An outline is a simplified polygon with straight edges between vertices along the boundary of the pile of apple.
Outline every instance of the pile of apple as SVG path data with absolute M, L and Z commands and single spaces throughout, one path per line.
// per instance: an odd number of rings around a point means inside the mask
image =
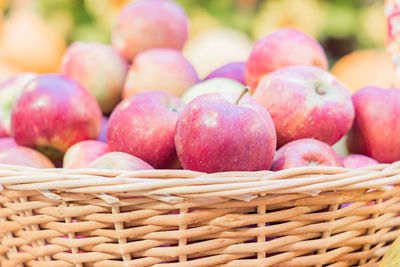
M 328 62 L 325 53 L 316 40 L 294 29 L 281 29 L 257 41 L 254 45 L 247 62 L 233 62 L 216 70 L 203 80 L 199 79 L 194 68 L 181 52 L 187 38 L 187 16 L 180 6 L 169 0 L 143 0 L 130 3 L 123 8 L 113 31 L 112 44 L 74 42 L 65 53 L 60 73 L 40 75 L 29 73 L 20 74 L 0 85 L 0 163 L 17 164 L 40 168 L 54 167 L 75 168 L 105 168 L 129 170 L 158 169 L 185 169 L 206 172 L 276 170 L 313 165 L 342 166 L 356 168 L 379 162 L 390 163 L 400 159 L 400 90 L 371 87 L 363 88 L 352 96 L 349 90 L 328 71 Z M 352 155 L 342 158 L 330 147 L 346 135 Z

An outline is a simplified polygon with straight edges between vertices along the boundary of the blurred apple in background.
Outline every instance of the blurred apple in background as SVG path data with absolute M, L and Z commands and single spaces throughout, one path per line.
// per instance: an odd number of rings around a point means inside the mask
M 1 137 L 0 140 L 0 152 L 1 152 L 7 149 L 18 146 L 18 145 L 13 138 L 9 137 Z
M 85 167 L 90 168 L 102 169 L 123 170 L 129 171 L 144 170 L 149 170 L 154 169 L 153 167 L 144 161 L 139 158 L 129 154 L 121 152 L 109 152 L 98 158 L 93 161 Z
M 21 146 L 17 146 L 0 152 L 0 164 L 7 164 L 18 165 L 37 168 L 54 168 L 54 164 L 45 156 L 39 152 L 33 149 L 26 147 Z
M 375 160 L 371 158 L 364 155 L 356 154 L 352 154 L 347 156 L 342 159 L 344 166 L 344 167 L 354 169 L 363 167 L 371 165 L 377 164 L 379 163 Z
M 73 169 L 78 168 L 85 168 L 90 163 L 94 160 L 109 152 L 110 152 L 109 147 L 106 143 L 98 141 L 92 140 L 85 140 L 87 141 L 82 141 L 75 144 L 70 147 L 66 152 L 63 159 L 63 168 Z
M 226 78 L 230 79 L 235 80 L 243 85 L 246 84 L 245 77 L 246 67 L 246 63 L 244 62 L 232 62 L 234 63 L 229 63 L 215 70 L 208 75 L 205 79 L 206 80 L 219 77 L 222 78 Z
M 181 98 L 184 103 L 188 103 L 195 98 L 202 95 L 209 93 L 236 93 L 240 94 L 244 89 L 244 85 L 234 80 L 229 79 L 225 78 L 213 78 L 198 83 L 188 89 L 184 93 Z
M 108 123 L 109 119 L 108 118 L 103 116 L 102 121 L 100 133 L 97 139 L 97 141 L 99 141 L 107 143 L 107 137 Z
M 138 93 L 148 91 L 163 91 L 174 95 L 180 97 L 186 89 L 197 83 L 199 79 L 195 70 L 191 64 L 183 55 L 179 50 L 167 48 L 156 48 L 154 49 L 149 49 L 138 54 L 130 67 L 124 86 L 123 93 L 123 98 L 125 99 Z

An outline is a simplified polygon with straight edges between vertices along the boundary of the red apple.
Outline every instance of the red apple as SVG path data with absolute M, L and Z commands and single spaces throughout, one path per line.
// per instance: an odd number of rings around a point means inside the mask
M 304 139 L 300 139 L 286 144 L 279 149 L 276 153 L 274 161 L 272 165 L 271 170 L 276 171 L 290 168 L 308 166 L 316 166 L 320 165 L 325 166 L 339 166 L 343 167 L 343 163 L 339 155 L 327 144 L 315 139 L 308 138 Z
M 275 129 L 271 118 L 266 110 L 258 103 L 249 96 L 245 95 L 236 104 L 239 94 L 225 94 L 211 93 L 197 97 L 187 105 L 178 120 L 175 141 L 178 156 L 184 169 L 210 173 L 228 171 L 249 171 L 268 170 L 272 162 L 276 146 L 276 138 Z
M 109 147 L 106 143 L 98 141 L 92 140 L 85 140 L 87 141 L 82 141 L 75 144 L 68 149 L 65 154 L 63 160 L 63 167 L 69 169 L 81 168 L 85 168 L 94 160 L 109 152 Z
M 376 87 L 365 87 L 354 94 L 352 98 L 355 109 L 356 118 L 353 126 L 348 135 L 347 141 L 349 146 L 349 150 L 353 153 L 362 154 L 369 156 L 382 163 L 391 163 L 400 160 L 400 137 L 398 134 L 400 131 L 400 90 L 396 89 L 383 89 Z
M 141 159 L 126 153 L 120 152 L 109 152 L 91 162 L 87 167 L 90 168 L 104 169 L 125 170 L 129 171 L 142 170 L 149 170 L 154 169 L 153 167 Z
M 11 110 L 14 103 L 21 93 L 26 85 L 37 76 L 32 73 L 22 73 L 17 75 L 16 75 L 5 81 L 0 84 L 0 137 L 9 136 L 10 132 Z
M 242 84 L 246 84 L 245 77 L 246 67 L 246 63 L 244 62 L 232 62 L 234 63 L 229 63 L 215 70 L 208 75 L 205 79 L 206 80 L 218 77 L 231 79 L 236 81 Z
M 290 66 L 278 70 L 263 78 L 254 94 L 254 98 L 264 106 L 272 116 L 277 132 L 278 145 L 279 147 L 293 140 L 304 138 L 315 138 L 331 145 L 337 142 L 350 128 L 354 119 L 354 108 L 351 99 L 350 91 L 328 72 L 316 67 L 310 66 Z
M 110 116 L 108 130 L 108 141 L 112 151 L 118 151 L 128 153 L 140 158 L 147 162 L 156 168 L 164 168 L 171 164 L 176 157 L 174 138 L 177 119 L 184 106 L 183 102 L 176 96 L 163 92 L 154 91 L 150 92 L 143 92 L 125 100 L 119 104 Z
M 187 38 L 188 33 L 187 18 L 185 11 L 175 2 L 167 0 L 143 0 L 131 2 L 124 7 L 119 15 L 116 25 L 112 33 L 112 44 L 118 50 L 130 61 L 140 52 L 147 49 L 159 47 L 171 48 L 181 50 Z
M 68 49 L 63 58 L 61 73 L 66 76 L 77 81 L 94 95 L 98 102 L 104 114 L 109 114 L 113 109 L 121 100 L 122 89 L 128 69 L 128 62 L 110 45 L 92 42 L 88 43 L 82 42 L 74 42 Z
M 75 81 L 63 76 L 54 74 L 41 75 L 36 78 L 27 85 L 19 98 L 15 103 L 12 110 L 11 123 L 12 134 L 16 142 L 20 145 L 35 148 L 56 161 L 61 160 L 64 152 L 72 145 L 80 141 L 97 138 L 99 134 L 102 120 L 101 111 L 97 102 L 93 96 L 84 88 Z
M 254 45 L 246 65 L 246 82 L 248 86 L 250 86 L 252 93 L 256 89 L 259 82 L 264 76 L 274 71 L 283 67 L 295 65 L 311 65 L 319 67 L 326 70 L 328 69 L 328 61 L 325 52 L 319 43 L 311 37 L 297 30 L 288 28 L 284 28 L 258 40 Z
M 17 147 L 18 145 L 13 138 L 9 137 L 4 137 L 0 138 L 0 152 L 4 151 L 5 150 L 13 147 Z
M 103 116 L 102 121 L 100 133 L 97 139 L 99 141 L 107 143 L 107 136 L 108 122 L 108 118 Z
M 0 153 L 0 164 L 4 164 L 19 165 L 37 168 L 54 168 L 53 163 L 44 155 L 37 151 L 27 147 L 18 146 L 16 147 L 10 148 L 1 152 Z
M 124 99 L 134 95 L 140 92 L 149 91 L 163 91 L 173 94 L 177 96 L 181 96 L 185 90 L 198 82 L 198 77 L 196 72 L 188 60 L 184 57 L 180 51 L 167 48 L 156 48 L 147 50 L 138 54 L 131 66 L 124 85 L 123 94 Z
M 359 154 L 352 154 L 347 156 L 342 159 L 344 166 L 344 167 L 352 169 L 362 168 L 361 167 L 377 164 L 379 163 L 375 160 L 369 157 Z

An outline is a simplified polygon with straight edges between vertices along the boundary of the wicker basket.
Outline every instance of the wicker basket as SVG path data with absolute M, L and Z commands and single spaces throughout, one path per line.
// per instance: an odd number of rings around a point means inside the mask
M 94 170 L 36 169 L 5 165 L 0 166 L 0 182 L 3 186 L 0 197 L 0 261 L 2 267 L 13 266 L 55 267 L 78 266 L 118 267 L 127 266 L 156 266 L 160 267 L 179 266 L 236 266 L 240 267 L 255 266 L 376 266 L 379 260 L 400 232 L 400 163 L 384 164 L 351 171 L 334 167 L 312 167 L 292 169 L 276 172 L 231 172 L 205 175 L 199 172 L 162 170 L 129 172 L 106 170 Z

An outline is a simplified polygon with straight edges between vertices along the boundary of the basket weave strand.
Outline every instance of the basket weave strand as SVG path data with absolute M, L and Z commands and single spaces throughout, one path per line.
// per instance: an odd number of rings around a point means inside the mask
M 355 170 L 333 167 L 306 167 L 273 172 L 230 172 L 210 174 L 179 170 L 158 170 L 130 172 L 109 170 L 81 169 L 76 170 L 54 169 L 41 170 L 9 165 L 0 165 L 0 261 L 2 267 L 17 266 L 51 267 L 80 266 L 112 267 L 133 266 L 183 267 L 204 266 L 331 266 L 376 266 L 390 245 L 400 234 L 400 163 L 378 165 Z

